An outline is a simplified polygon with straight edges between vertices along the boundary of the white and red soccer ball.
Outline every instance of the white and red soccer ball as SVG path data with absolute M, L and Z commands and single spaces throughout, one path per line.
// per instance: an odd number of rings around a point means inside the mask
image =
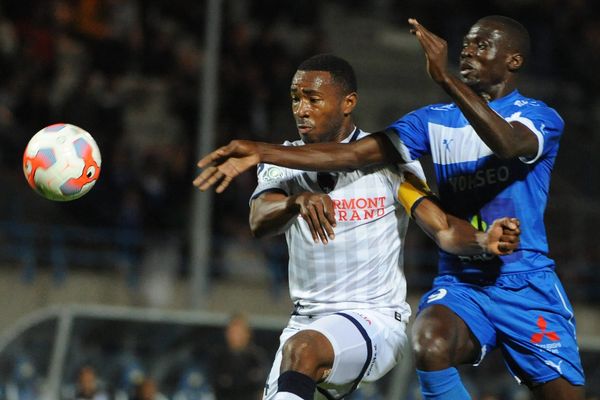
M 101 167 L 101 155 L 98 147 L 92 136 L 84 130 L 74 125 L 61 123 L 48 126 L 39 131 L 30 139 L 23 156 L 23 171 L 30 186 L 37 192 L 48 199 L 58 201 L 67 201 L 76 199 L 84 195 L 93 187 L 99 176 Z

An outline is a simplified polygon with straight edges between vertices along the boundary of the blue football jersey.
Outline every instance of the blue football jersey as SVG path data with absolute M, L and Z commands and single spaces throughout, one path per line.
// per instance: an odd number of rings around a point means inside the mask
M 459 257 L 440 251 L 439 274 L 492 274 L 522 272 L 554 267 L 554 261 L 548 257 L 548 245 L 543 218 L 549 191 L 550 177 L 558 150 L 564 122 L 557 112 L 540 101 L 522 96 L 517 90 L 504 97 L 490 102 L 490 107 L 507 121 L 517 121 L 525 125 L 537 136 L 539 144 L 538 153 L 531 159 L 518 158 L 505 160 L 496 157 L 490 149 L 479 137 L 456 104 L 437 104 L 424 107 L 406 115 L 387 128 L 386 133 L 406 161 L 411 161 L 427 154 L 431 154 L 438 183 L 440 200 L 446 211 L 469 221 L 477 228 L 484 231 L 497 218 L 506 216 L 520 218 L 522 231 L 520 249 L 511 255 L 498 257 L 487 255 L 468 257 Z

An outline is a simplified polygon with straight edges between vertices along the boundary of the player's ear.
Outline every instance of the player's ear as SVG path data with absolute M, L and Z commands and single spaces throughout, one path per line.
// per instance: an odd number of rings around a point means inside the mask
M 350 115 L 353 111 L 357 104 L 358 100 L 358 96 L 356 92 L 352 92 L 344 97 L 343 112 L 345 116 Z
M 520 53 L 515 53 L 508 56 L 508 67 L 509 71 L 514 72 L 518 70 L 522 67 L 524 62 L 524 58 L 522 54 Z

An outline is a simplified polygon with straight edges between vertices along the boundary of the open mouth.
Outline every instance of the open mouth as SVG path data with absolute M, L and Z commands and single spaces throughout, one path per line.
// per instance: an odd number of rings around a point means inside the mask
M 297 125 L 298 132 L 302 134 L 308 132 L 313 129 L 313 127 L 309 125 L 302 124 L 298 124 L 300 125 Z
M 475 71 L 475 69 L 472 65 L 465 63 L 464 63 L 460 65 L 460 74 L 462 75 L 466 75 L 474 71 Z

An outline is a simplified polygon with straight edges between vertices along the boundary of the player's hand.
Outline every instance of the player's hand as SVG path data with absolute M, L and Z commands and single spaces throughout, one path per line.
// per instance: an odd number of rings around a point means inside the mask
M 221 193 L 227 188 L 232 180 L 239 175 L 252 167 L 257 165 L 260 161 L 260 143 L 243 140 L 235 140 L 226 145 L 210 153 L 201 159 L 196 165 L 204 170 L 194 179 L 193 184 L 203 191 L 216 184 L 216 192 Z
M 333 229 L 336 225 L 334 206 L 332 200 L 329 195 L 318 193 L 304 192 L 292 198 L 294 202 L 299 208 L 299 213 L 309 226 L 313 239 L 316 243 L 321 242 L 326 245 L 330 239 L 331 241 L 336 237 Z
M 496 219 L 486 232 L 487 238 L 487 252 L 496 255 L 509 255 L 519 247 L 520 243 L 520 222 L 517 218 L 513 218 L 503 217 L 505 218 Z
M 447 42 L 443 39 L 432 33 L 423 26 L 414 18 L 409 18 L 408 21 L 412 27 L 410 32 L 416 36 L 425 53 L 428 73 L 435 82 L 440 83 L 445 81 L 448 73 L 447 70 Z

